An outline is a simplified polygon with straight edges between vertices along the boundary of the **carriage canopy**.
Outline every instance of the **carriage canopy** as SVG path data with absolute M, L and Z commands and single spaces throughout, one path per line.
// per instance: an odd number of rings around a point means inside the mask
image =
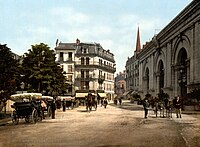
M 29 101 L 27 100 L 37 99 L 41 99 L 42 98 L 42 94 L 40 93 L 24 93 L 20 94 L 14 94 L 10 96 L 10 99 L 13 101 L 27 101 L 25 100 Z

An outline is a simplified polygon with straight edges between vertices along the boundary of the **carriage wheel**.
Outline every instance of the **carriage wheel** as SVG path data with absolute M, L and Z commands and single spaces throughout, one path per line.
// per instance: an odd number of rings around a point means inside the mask
M 11 117 L 12 117 L 12 121 L 16 126 L 19 122 L 19 118 L 17 116 L 16 111 L 13 111 Z
M 52 112 L 51 107 L 48 107 L 47 110 L 47 116 L 50 117 L 52 116 Z
M 30 117 L 28 116 L 25 117 L 25 121 L 26 123 L 30 122 Z
M 39 112 L 38 121 L 42 121 L 43 118 L 42 113 L 43 113 L 41 109 Z
M 35 108 L 32 112 L 32 123 L 36 124 L 35 123 L 37 122 L 38 118 L 38 114 L 36 109 Z

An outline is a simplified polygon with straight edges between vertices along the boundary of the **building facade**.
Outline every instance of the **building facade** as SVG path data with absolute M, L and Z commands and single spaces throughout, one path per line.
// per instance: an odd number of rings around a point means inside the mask
M 125 78 L 126 74 L 124 70 L 123 73 L 121 72 L 118 74 L 117 75 L 115 78 L 115 94 L 116 94 L 118 98 L 124 98 L 125 97 L 126 89 L 126 83 Z
M 57 61 L 62 65 L 63 70 L 66 74 L 68 79 L 72 79 L 71 81 L 72 89 L 72 93 L 73 93 L 77 90 L 95 90 L 93 91 L 103 90 L 107 95 L 110 100 L 114 97 L 114 74 L 116 70 L 115 65 L 114 54 L 112 53 L 108 50 L 103 49 L 101 45 L 97 43 L 84 43 L 80 42 L 77 38 L 76 43 L 64 43 L 66 44 L 61 43 L 55 48 L 56 52 Z M 67 61 L 68 58 L 73 59 L 68 62 Z M 64 62 L 59 60 L 63 58 Z
M 140 94 L 143 99 L 147 93 L 153 96 L 157 96 L 158 93 L 167 93 L 171 99 L 177 96 L 181 96 L 184 100 L 189 92 L 195 89 L 200 89 L 200 68 L 198 67 L 200 63 L 200 35 L 199 37 L 200 29 L 200 1 L 194 0 L 182 11 L 162 30 L 158 34 L 153 37 L 151 41 L 146 44 L 139 52 L 136 50 L 133 56 L 127 60 L 126 65 L 126 71 L 127 89 L 131 89 L 135 91 Z

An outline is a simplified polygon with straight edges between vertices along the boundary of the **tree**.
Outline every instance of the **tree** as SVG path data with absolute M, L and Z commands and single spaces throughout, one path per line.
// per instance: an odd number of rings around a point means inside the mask
M 14 60 L 14 55 L 11 51 L 10 48 L 8 48 L 6 44 L 2 45 L 0 43 L 0 103 L 1 105 L 7 101 L 10 97 L 10 95 L 14 93 L 16 89 L 16 76 L 18 72 L 18 62 L 15 58 Z
M 51 51 L 49 46 L 43 43 L 39 43 L 41 44 L 32 45 L 32 49 L 27 50 L 30 52 L 24 54 L 26 55 L 25 56 L 22 65 L 24 69 L 24 77 L 25 89 L 32 92 L 38 92 L 46 94 L 46 95 L 55 92 L 58 94 L 62 93 L 62 87 L 64 90 L 65 86 L 65 78 L 62 73 L 62 70 L 55 61 L 56 58 L 53 50 L 52 49 Z

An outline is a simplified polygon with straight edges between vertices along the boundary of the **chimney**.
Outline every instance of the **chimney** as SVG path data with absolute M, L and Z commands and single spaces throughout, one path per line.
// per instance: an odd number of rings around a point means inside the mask
M 80 43 L 80 41 L 77 37 L 76 41 L 76 45 L 79 45 Z

